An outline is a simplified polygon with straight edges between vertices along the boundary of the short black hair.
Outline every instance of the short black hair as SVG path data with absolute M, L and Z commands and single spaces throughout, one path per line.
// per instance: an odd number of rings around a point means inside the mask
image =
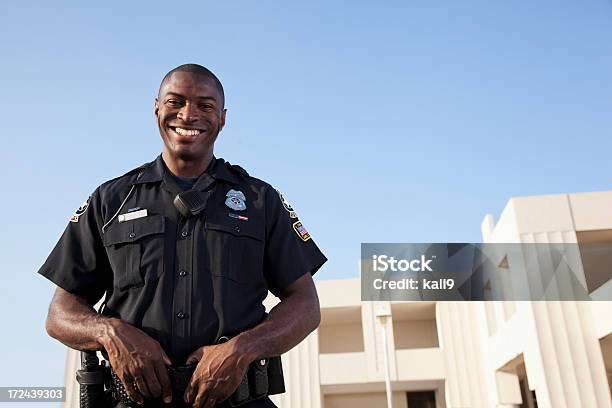
M 198 64 L 189 63 L 178 66 L 168 72 L 161 81 L 160 86 L 158 93 L 158 98 L 160 94 L 161 89 L 171 76 L 174 72 L 184 72 L 195 73 L 212 79 L 215 83 L 220 94 L 222 98 L 222 107 L 224 107 L 224 102 L 225 98 L 223 86 L 217 76 L 211 71 L 205 67 Z

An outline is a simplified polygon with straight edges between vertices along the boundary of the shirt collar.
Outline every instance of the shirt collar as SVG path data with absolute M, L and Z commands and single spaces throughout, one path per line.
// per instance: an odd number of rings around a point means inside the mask
M 158 182 L 162 180 L 166 169 L 161 153 L 154 161 L 143 167 L 133 184 L 141 184 Z M 212 161 L 207 172 L 216 180 L 222 180 L 234 184 L 239 184 L 239 179 L 228 168 L 229 165 L 224 159 L 213 156 Z

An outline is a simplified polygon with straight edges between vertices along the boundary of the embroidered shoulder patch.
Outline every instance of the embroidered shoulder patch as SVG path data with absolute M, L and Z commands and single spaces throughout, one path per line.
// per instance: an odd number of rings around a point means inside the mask
M 292 207 L 279 190 L 276 190 L 286 211 L 289 213 L 290 218 L 297 218 L 297 214 L 293 209 Z
M 311 237 L 307 230 L 302 224 L 300 221 L 295 221 L 297 222 L 293 223 L 293 228 L 296 233 L 304 242 L 308 241 Z
M 76 211 L 70 218 L 70 222 L 78 222 L 81 215 L 85 212 L 88 207 L 91 196 L 90 196 Z

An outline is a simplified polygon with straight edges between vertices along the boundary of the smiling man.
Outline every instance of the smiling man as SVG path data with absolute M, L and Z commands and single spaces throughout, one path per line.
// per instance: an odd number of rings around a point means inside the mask
M 268 184 L 249 175 L 245 170 L 213 155 L 214 144 L 226 121 L 224 89 L 216 76 L 204 67 L 190 63 L 173 69 L 163 78 L 154 110 L 163 145 L 162 154 L 153 161 L 99 186 L 70 219 L 69 225 L 39 272 L 58 286 L 50 306 L 46 325 L 48 334 L 75 350 L 100 350 L 112 367 L 113 399 L 107 406 L 184 407 L 242 406 L 247 407 L 275 407 L 266 395 L 284 392 L 279 356 L 296 345 L 320 324 L 319 304 L 312 276 L 326 260 L 284 197 Z M 267 315 L 262 303 L 269 290 L 282 300 Z M 92 306 L 105 297 L 99 314 Z
M 205 68 L 195 65 L 185 65 L 174 69 L 165 76 L 160 86 L 158 97 L 155 101 L 155 114 L 164 145 L 163 159 L 169 165 L 175 165 L 182 167 L 182 171 L 177 168 L 170 168 L 173 174 L 185 177 L 197 177 L 206 169 L 201 167 L 207 165 L 212 159 L 214 142 L 225 124 L 226 110 L 224 106 L 224 92 L 221 84 L 217 77 Z

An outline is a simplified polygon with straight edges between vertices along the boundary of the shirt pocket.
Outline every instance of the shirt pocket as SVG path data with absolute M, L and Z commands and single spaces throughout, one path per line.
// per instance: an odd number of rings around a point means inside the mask
M 152 215 L 146 217 L 115 224 L 105 232 L 103 240 L 114 275 L 114 285 L 123 290 L 130 288 L 143 286 L 147 277 L 157 277 L 161 274 L 163 267 L 165 221 L 164 215 Z
M 228 278 L 238 283 L 248 284 L 261 283 L 263 279 L 264 230 L 261 224 L 253 220 L 245 221 L 226 216 L 224 217 L 212 217 L 205 222 L 205 238 L 210 259 L 211 275 Z

